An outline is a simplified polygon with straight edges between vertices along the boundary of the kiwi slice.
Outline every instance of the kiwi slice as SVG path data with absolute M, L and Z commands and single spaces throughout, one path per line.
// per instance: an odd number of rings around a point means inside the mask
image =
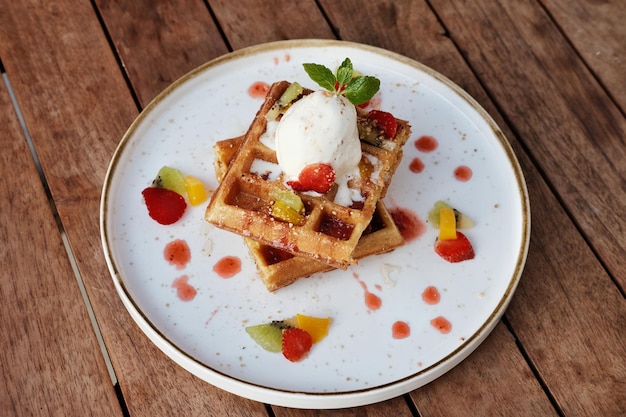
M 268 112 L 266 116 L 268 120 L 275 120 L 279 114 L 284 113 L 291 104 L 295 101 L 302 95 L 303 91 L 303 87 L 297 82 L 292 82 L 287 88 L 276 102 Z
M 472 228 L 474 224 L 473 220 L 463 213 L 456 209 L 452 207 L 447 203 L 440 200 L 435 203 L 433 207 L 429 212 L 428 216 L 428 220 L 435 228 L 439 228 L 440 216 L 440 212 L 441 208 L 451 208 L 453 209 L 456 221 L 456 227 L 459 229 L 467 229 Z
M 163 166 L 159 171 L 152 183 L 152 187 L 164 188 L 168 189 L 177 193 L 184 197 L 186 193 L 185 181 L 183 173 L 178 169 L 166 166 Z

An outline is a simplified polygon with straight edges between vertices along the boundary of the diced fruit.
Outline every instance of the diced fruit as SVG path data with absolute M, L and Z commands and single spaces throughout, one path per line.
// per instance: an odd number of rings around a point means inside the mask
M 446 208 L 451 208 L 453 209 L 456 221 L 456 229 L 468 229 L 473 227 L 474 223 L 468 216 L 456 209 L 451 207 L 449 204 L 443 201 L 439 200 L 434 204 L 433 208 L 429 211 L 428 218 L 429 222 L 435 227 L 438 228 L 440 223 L 440 210 L 445 207 Z
M 297 212 L 302 212 L 304 209 L 304 205 L 302 200 L 297 194 L 290 190 L 284 190 L 273 188 L 270 192 L 270 197 L 275 201 L 280 201 L 290 207 Z
M 252 339 L 264 349 L 270 352 L 281 352 L 282 348 L 282 336 L 283 330 L 280 326 L 273 323 L 263 323 L 265 324 L 254 325 L 246 327 L 245 329 Z
M 297 225 L 300 225 L 304 222 L 305 218 L 301 213 L 295 210 L 281 200 L 278 200 L 273 203 L 271 213 L 273 217 L 283 221 Z
M 184 183 L 187 195 L 189 201 L 192 206 L 196 206 L 204 202 L 208 197 L 206 189 L 203 183 L 197 178 L 190 175 L 184 176 Z
M 294 100 L 295 101 L 303 92 L 303 88 L 298 82 L 294 82 L 289 85 L 285 91 L 268 112 L 266 116 L 268 120 L 275 120 L 280 113 L 284 113 Z
M 151 186 L 159 188 L 164 188 L 175 192 L 182 196 L 186 196 L 186 192 L 185 181 L 183 173 L 178 169 L 166 166 L 163 166 L 159 171 L 155 179 L 153 181 Z
M 331 188 L 335 181 L 335 172 L 331 165 L 323 163 L 308 164 L 300 173 L 297 181 L 289 181 L 288 185 L 292 187 L 295 191 L 313 191 L 324 194 Z
M 179 194 L 166 188 L 148 187 L 142 191 L 143 198 L 148 210 L 149 216 L 159 223 L 165 225 L 173 224 L 181 218 L 186 210 L 187 204 L 184 198 Z
M 473 259 L 475 255 L 473 247 L 471 243 L 463 233 L 456 231 L 456 239 L 444 240 L 437 239 L 435 243 L 435 252 L 445 260 L 452 263 L 462 262 L 463 261 Z
M 306 331 L 310 334 L 313 343 L 317 343 L 323 339 L 328 333 L 328 331 L 331 321 L 331 317 L 321 318 L 308 316 L 300 314 L 296 314 L 297 323 L 297 327 Z
M 287 359 L 293 362 L 298 362 L 306 357 L 311 349 L 313 344 L 311 335 L 305 330 L 298 328 L 290 328 L 283 331 L 282 344 L 282 353 Z
M 446 207 L 440 208 L 439 235 L 439 240 L 445 240 L 456 239 L 456 220 L 454 212 L 452 208 Z
M 390 113 L 378 110 L 373 110 L 368 113 L 367 118 L 372 121 L 381 129 L 387 138 L 392 139 L 396 136 L 398 126 L 395 117 Z

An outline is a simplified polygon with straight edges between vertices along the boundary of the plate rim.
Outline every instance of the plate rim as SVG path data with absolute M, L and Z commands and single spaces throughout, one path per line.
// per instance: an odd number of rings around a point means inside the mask
M 525 178 L 519 162 L 507 137 L 487 111 L 468 93 L 444 75 L 418 61 L 380 47 L 348 41 L 317 39 L 292 39 L 252 45 L 217 57 L 191 70 L 166 87 L 149 102 L 132 122 L 122 137 L 113 153 L 104 178 L 100 202 L 100 236 L 106 263 L 118 294 L 127 311 L 141 330 L 167 357 L 186 370 L 211 385 L 240 396 L 256 401 L 294 408 L 331 409 L 365 405 L 393 398 L 423 386 L 451 370 L 470 355 L 486 338 L 496 326 L 510 303 L 523 273 L 529 249 L 531 225 L 530 202 Z M 358 49 L 388 58 L 427 74 L 443 84 L 471 106 L 488 125 L 505 154 L 514 175 L 520 200 L 521 222 L 520 246 L 516 263 L 505 291 L 491 313 L 480 327 L 457 348 L 436 362 L 424 369 L 402 378 L 383 384 L 360 389 L 336 392 L 302 392 L 270 387 L 244 380 L 222 372 L 201 362 L 180 348 L 160 331 L 141 310 L 126 287 L 113 257 L 108 230 L 108 201 L 112 181 L 121 158 L 132 139 L 134 133 L 158 104 L 183 85 L 210 68 L 235 60 L 269 51 L 320 47 Z

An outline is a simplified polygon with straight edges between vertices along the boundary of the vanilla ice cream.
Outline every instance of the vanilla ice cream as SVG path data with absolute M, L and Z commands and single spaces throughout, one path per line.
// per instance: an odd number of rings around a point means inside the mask
M 336 203 L 347 206 L 353 201 L 363 201 L 358 190 L 348 188 L 347 183 L 350 179 L 360 177 L 358 165 L 361 158 L 361 149 L 356 120 L 356 108 L 345 97 L 324 91 L 316 91 L 300 99 L 290 107 L 276 126 L 275 139 L 275 146 L 278 162 L 285 176 L 285 181 L 297 180 L 300 173 L 306 165 L 317 163 L 326 163 L 334 168 L 338 192 L 335 198 Z

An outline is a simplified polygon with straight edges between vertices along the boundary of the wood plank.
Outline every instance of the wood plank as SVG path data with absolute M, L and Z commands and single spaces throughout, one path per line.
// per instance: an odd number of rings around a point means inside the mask
M 435 0 L 432 4 L 474 71 L 496 102 L 512 128 L 519 136 L 540 169 L 565 205 L 568 215 L 573 218 L 622 290 L 626 290 L 626 226 L 621 216 L 626 200 L 626 120 L 592 75 L 544 10 L 535 1 L 501 2 L 488 1 L 466 2 L 442 2 Z
M 387 401 L 365 406 L 342 409 L 328 410 L 292 409 L 281 407 L 272 407 L 275 417 L 352 417 L 350 416 L 359 417 L 365 416 L 370 417 L 410 417 L 414 415 L 408 407 L 404 397 L 398 397 Z
M 3 261 L 2 279 L 0 279 L 0 345 L 0 413 L 4 416 L 68 416 L 72 415 L 121 416 L 122 412 L 70 263 L 45 192 L 4 83 L 0 82 L 0 139 L 4 149 L 0 154 L 0 211 L 2 215 L 0 219 L 0 257 Z
M 541 0 L 542 4 L 546 8 L 570 41 L 592 70 L 621 109 L 622 113 L 626 113 L 626 72 L 623 67 L 626 59 L 626 4 L 621 0 L 607 0 L 603 1 L 583 0 Z
M 8 71 L 14 75 L 12 82 L 39 153 L 40 158 L 90 297 L 130 413 L 133 417 L 175 414 L 179 416 L 228 414 L 266 416 L 265 405 L 245 400 L 217 389 L 187 373 L 158 351 L 133 322 L 117 296 L 104 261 L 100 240 L 98 218 L 101 187 L 108 163 L 119 140 L 137 114 L 137 109 L 90 2 L 66 1 L 42 4 L 33 1 L 15 2 L 5 5 L 0 17 L 0 54 Z M 4 32 L 3 28 L 13 28 L 11 33 Z M 164 18 L 147 13 L 155 19 Z
M 510 416 L 543 416 L 558 415 L 548 400 L 534 376 L 525 363 L 516 347 L 514 340 L 501 322 L 481 346 L 462 363 L 433 383 L 411 393 L 417 408 L 423 415 L 452 417 L 457 416 L 467 416 L 470 409 L 472 415 L 483 416 L 505 415 Z M 513 387 L 509 384 L 511 379 L 507 373 L 517 374 L 521 380 Z M 495 385 L 503 388 L 492 389 Z M 467 384 L 471 379 L 475 382 Z M 511 360 L 512 356 L 517 360 Z
M 212 58 L 225 54 L 228 50 L 204 2 L 200 0 L 150 1 L 114 2 L 102 0 L 96 0 L 96 4 L 111 38 L 128 74 L 129 79 L 142 106 L 146 105 L 149 101 L 178 78 Z
M 234 50 L 257 44 L 281 40 L 313 38 L 326 39 L 336 39 L 315 1 L 311 0 L 273 0 L 270 8 L 266 2 L 255 0 L 242 0 L 235 2 L 228 0 L 209 0 L 212 9 L 231 46 Z

